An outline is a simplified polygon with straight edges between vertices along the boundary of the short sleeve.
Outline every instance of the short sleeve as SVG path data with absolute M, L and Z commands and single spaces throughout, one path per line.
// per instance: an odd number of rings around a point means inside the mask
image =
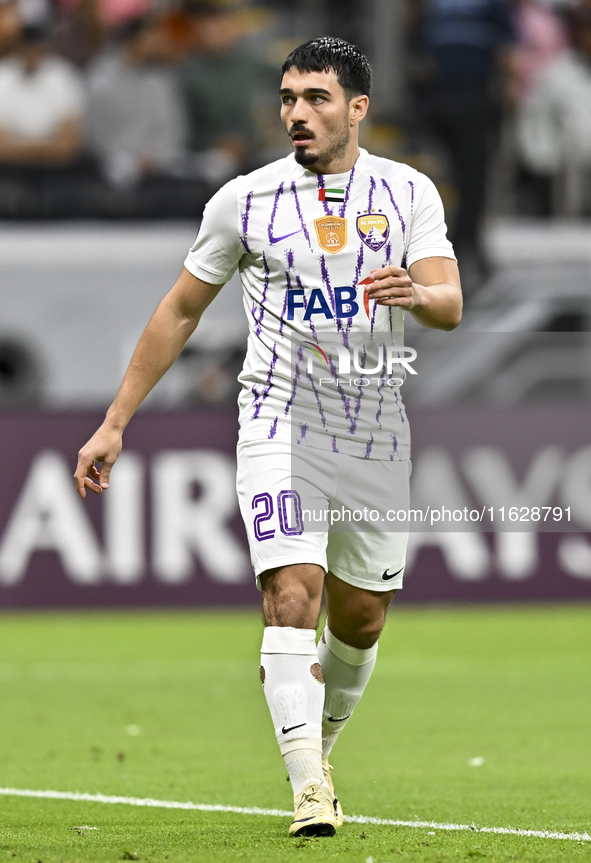
M 201 225 L 195 243 L 191 248 L 184 263 L 185 268 L 196 277 L 211 284 L 219 284 L 227 282 L 234 273 L 244 252 L 239 236 L 237 210 L 237 180 L 232 180 L 220 189 L 210 200 L 205 208 Z
M 410 223 L 408 240 L 406 250 L 406 266 L 409 267 L 418 260 L 430 257 L 445 257 L 456 260 L 451 242 L 447 239 L 443 205 L 435 185 L 425 176 L 419 174 L 415 188 L 416 199 L 414 205 L 414 211 Z

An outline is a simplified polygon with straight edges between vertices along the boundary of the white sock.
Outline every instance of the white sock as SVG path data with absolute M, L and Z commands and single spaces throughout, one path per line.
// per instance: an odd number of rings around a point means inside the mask
M 315 630 L 289 627 L 265 627 L 261 652 L 261 679 L 275 729 L 276 736 L 292 783 L 294 794 L 298 794 L 304 787 L 312 782 L 321 783 L 323 779 L 321 756 L 321 736 L 322 708 L 324 700 L 324 685 L 315 642 Z
M 347 722 L 359 701 L 369 680 L 375 665 L 378 646 L 377 642 L 370 649 L 362 650 L 343 643 L 330 632 L 327 624 L 318 644 L 318 653 L 325 681 L 325 695 L 322 726 L 322 756 L 328 756 L 340 732 Z
M 319 784 L 323 781 L 322 768 L 322 744 L 320 739 L 299 739 L 280 744 L 280 748 L 291 783 L 294 795 L 298 794 L 312 782 Z

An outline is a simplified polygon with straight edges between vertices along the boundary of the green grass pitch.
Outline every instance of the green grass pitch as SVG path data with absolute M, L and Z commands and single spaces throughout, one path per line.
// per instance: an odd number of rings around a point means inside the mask
M 591 605 L 578 606 L 393 609 L 382 638 L 376 670 L 365 696 L 334 750 L 335 783 L 346 813 L 383 818 L 583 833 L 591 829 Z M 0 787 L 7 788 L 72 791 L 245 807 L 291 809 L 292 800 L 258 678 L 258 657 L 262 628 L 259 613 L 249 612 L 16 613 L 0 615 Z M 347 823 L 332 839 L 291 840 L 286 836 L 289 818 L 161 809 L 1 795 L 0 800 L 0 863 L 68 863 L 131 860 L 153 863 L 201 861 L 345 861 L 349 863 L 387 863 L 391 861 L 591 861 L 591 842 Z

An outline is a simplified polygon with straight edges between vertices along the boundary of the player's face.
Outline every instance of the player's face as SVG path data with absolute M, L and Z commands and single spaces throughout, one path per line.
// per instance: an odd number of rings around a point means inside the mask
M 325 72 L 301 72 L 291 69 L 283 77 L 280 92 L 282 102 L 281 117 L 292 143 L 298 163 L 318 173 L 337 173 L 350 169 L 355 160 L 346 165 L 353 149 L 357 147 L 357 138 L 352 136 L 352 131 L 365 113 L 367 106 L 367 96 L 354 97 L 349 103 L 333 71 Z

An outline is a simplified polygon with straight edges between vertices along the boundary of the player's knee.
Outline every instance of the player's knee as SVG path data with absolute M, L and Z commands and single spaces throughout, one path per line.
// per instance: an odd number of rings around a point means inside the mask
M 313 565 L 304 565 L 300 566 L 291 566 L 265 572 L 260 577 L 261 584 L 265 595 L 281 602 L 301 602 L 316 601 L 321 597 L 323 586 L 323 572 L 321 568 Z
M 271 602 L 278 619 L 289 621 L 303 617 L 308 617 L 315 608 L 317 604 L 308 591 L 299 586 L 295 586 L 290 589 L 284 589 L 274 593 Z M 291 623 L 286 623 L 282 625 L 294 625 Z
M 351 614 L 342 616 L 336 620 L 330 619 L 329 626 L 334 635 L 345 643 L 360 649 L 369 649 L 377 642 L 384 626 L 385 616 L 382 608 L 377 612 L 373 609 L 358 608 Z
M 264 591 L 265 597 L 270 599 L 276 605 L 280 605 L 284 606 L 298 604 L 309 604 L 317 599 L 322 593 L 309 584 L 296 581 L 287 582 L 270 579 L 264 585 Z
M 354 646 L 360 649 L 369 649 L 377 642 L 383 628 L 383 621 L 366 622 L 362 625 L 358 627 L 356 631 L 352 633 L 352 637 L 355 641 Z
M 317 625 L 322 592 L 323 574 L 320 567 L 306 568 L 287 567 L 265 573 L 260 577 L 264 595 L 264 615 L 266 625 L 291 626 L 313 628 Z M 318 574 L 312 570 L 317 568 Z

